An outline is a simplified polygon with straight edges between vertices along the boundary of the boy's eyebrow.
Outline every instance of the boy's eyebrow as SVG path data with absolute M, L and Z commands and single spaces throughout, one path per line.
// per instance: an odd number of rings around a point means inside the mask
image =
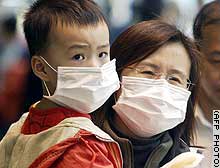
M 107 44 L 101 45 L 97 47 L 97 49 L 101 49 L 105 48 L 110 47 L 110 44 L 108 42 Z
M 91 45 L 84 43 L 86 44 L 73 44 L 73 45 L 68 48 L 70 49 L 78 49 L 89 48 L 90 46 Z M 102 49 L 110 46 L 110 45 L 108 42 L 107 44 L 101 45 L 96 48 L 98 49 Z
M 91 47 L 87 44 L 74 44 L 70 46 L 69 49 L 77 49 L 87 48 Z

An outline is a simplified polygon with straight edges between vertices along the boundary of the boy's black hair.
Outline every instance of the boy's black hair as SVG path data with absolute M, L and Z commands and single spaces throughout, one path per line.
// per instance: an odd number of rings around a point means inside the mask
M 196 42 L 201 42 L 203 38 L 202 34 L 202 30 L 203 30 L 205 26 L 213 24 L 220 24 L 220 0 L 216 0 L 212 2 L 207 4 L 203 7 L 202 8 L 197 15 L 194 22 L 193 29 L 194 38 L 198 41 Z
M 51 30 L 52 26 L 56 26 L 59 20 L 60 24 L 70 25 L 85 26 L 98 24 L 100 22 L 106 23 L 104 16 L 99 8 L 96 3 L 91 0 L 36 0 L 25 15 L 25 19 L 23 24 L 24 30 L 25 35 L 31 56 L 41 54 L 41 52 L 46 50 L 48 46 L 48 36 Z

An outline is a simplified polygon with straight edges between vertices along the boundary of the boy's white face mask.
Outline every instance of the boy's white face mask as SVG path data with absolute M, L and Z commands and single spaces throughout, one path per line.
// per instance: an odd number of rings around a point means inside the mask
M 186 113 L 187 107 L 187 103 L 191 92 L 187 90 L 173 85 L 168 83 L 165 79 L 150 79 L 133 77 L 123 76 L 122 79 L 122 87 L 121 85 L 122 92 L 118 100 L 113 108 L 120 117 L 126 126 L 136 135 L 140 137 L 150 137 L 163 132 L 172 128 L 184 121 Z
M 119 89 L 120 86 L 118 76 L 116 70 L 115 64 L 116 60 L 112 60 L 111 62 L 105 64 L 101 67 L 58 67 L 58 72 L 50 65 L 49 65 L 45 59 L 41 57 L 50 68 L 57 72 L 57 86 L 55 91 L 53 95 L 50 95 L 50 93 L 45 82 L 44 83 L 47 90 L 49 96 L 43 96 L 58 104 L 64 106 L 74 109 L 82 113 L 90 113 L 96 110 L 104 104 L 107 100 L 115 91 Z

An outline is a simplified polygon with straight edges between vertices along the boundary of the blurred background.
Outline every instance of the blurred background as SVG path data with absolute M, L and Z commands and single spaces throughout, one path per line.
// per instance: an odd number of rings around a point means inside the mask
M 25 12 L 33 2 L 33 0 L 0 0 L 0 140 L 11 124 L 11 123 L 16 121 L 25 112 L 27 112 L 31 104 L 41 99 L 42 95 L 41 87 L 41 83 L 39 79 L 33 75 L 30 66 L 30 58 L 24 37 L 22 28 L 23 16 Z M 110 25 L 111 44 L 117 36 L 124 30 L 131 25 L 140 21 L 154 19 L 159 17 L 165 21 L 176 25 L 189 36 L 192 36 L 192 26 L 194 18 L 203 4 L 213 1 L 211 0 L 95 0 L 101 7 Z

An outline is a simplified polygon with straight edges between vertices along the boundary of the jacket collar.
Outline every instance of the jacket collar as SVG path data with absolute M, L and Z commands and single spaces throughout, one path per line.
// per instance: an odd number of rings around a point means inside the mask
M 122 153 L 123 159 L 123 163 L 124 163 L 123 167 L 128 168 L 133 168 L 137 166 L 135 165 L 134 164 L 134 152 L 132 142 L 134 145 L 134 143 L 139 141 L 143 145 L 149 145 L 149 149 L 151 145 L 157 141 L 160 141 L 159 145 L 156 146 L 151 153 L 145 163 L 145 168 L 156 168 L 160 166 L 160 164 L 166 156 L 173 144 L 173 141 L 168 131 L 156 136 L 146 139 L 138 139 L 140 140 L 130 138 L 122 135 L 119 135 L 115 129 L 113 127 L 114 123 L 112 123 L 112 119 L 109 117 L 110 118 L 104 120 L 102 127 L 102 129 L 110 135 L 115 141 L 119 143 Z

